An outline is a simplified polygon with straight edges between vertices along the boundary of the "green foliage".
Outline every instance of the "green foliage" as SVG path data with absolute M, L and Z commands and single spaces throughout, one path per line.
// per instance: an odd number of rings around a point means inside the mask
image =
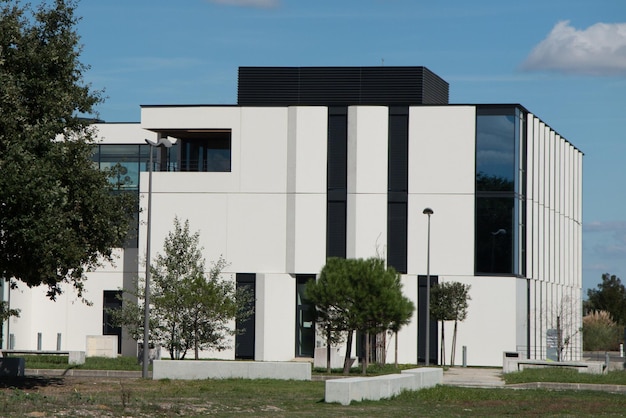
M 467 315 L 468 303 L 471 298 L 469 294 L 470 285 L 465 285 L 458 282 L 443 282 L 432 287 L 431 292 L 430 311 L 432 319 L 440 321 L 464 321 Z
M 222 270 L 226 267 L 226 261 L 220 258 L 207 272 L 199 241 L 199 233 L 190 233 L 188 220 L 183 225 L 175 217 L 174 228 L 165 239 L 163 254 L 157 254 L 154 264 L 151 268 L 150 343 L 164 346 L 168 351 L 172 359 L 184 359 L 188 350 L 193 350 L 197 360 L 200 351 L 206 349 L 223 350 L 228 348 L 228 338 L 240 330 L 233 329 L 230 322 L 237 319 L 244 320 L 252 313 L 250 308 L 252 297 L 249 291 L 236 288 L 234 282 L 221 279 Z M 111 310 L 113 321 L 117 324 L 125 326 L 132 337 L 138 340 L 143 337 L 144 299 L 144 288 L 137 282 L 133 289 L 125 289 L 123 297 L 122 309 Z
M 602 274 L 602 282 L 597 285 L 597 289 L 588 289 L 587 294 L 588 300 L 584 302 L 584 308 L 585 312 L 598 311 L 607 311 L 611 316 L 615 322 L 622 326 L 626 326 L 626 289 L 619 278 L 608 273 Z
M 317 311 L 316 321 L 327 337 L 327 346 L 337 342 L 341 333 L 348 332 L 345 370 L 349 369 L 350 352 L 353 332 L 357 330 L 366 333 L 375 333 L 390 330 L 396 331 L 409 322 L 415 305 L 403 295 L 399 276 L 393 268 L 386 268 L 383 260 L 377 258 L 363 259 L 351 259 L 329 258 L 317 281 L 310 281 L 307 286 L 306 295 L 316 305 Z
M 619 344 L 621 336 L 621 328 L 611 318 L 610 314 L 605 311 L 594 311 L 583 317 L 583 350 L 588 351 L 597 351 L 602 350 L 607 351 L 619 349 Z
M 62 0 L 44 2 L 35 10 L 18 2 L 3 0 L 0 4 L 0 125 L 0 229 L 0 272 L 5 279 L 14 278 L 30 286 L 46 285 L 51 300 L 62 292 L 61 283 L 68 282 L 82 295 L 84 273 L 100 265 L 103 259 L 111 259 L 112 248 L 122 246 L 137 204 L 129 194 L 113 194 L 106 174 L 93 165 L 91 158 L 93 151 L 93 132 L 88 120 L 79 114 L 89 114 L 102 99 L 99 93 L 91 91 L 83 82 L 83 73 L 87 68 L 79 62 L 80 48 L 76 31 L 75 2 Z
M 458 282 L 443 282 L 432 287 L 431 291 L 430 310 L 431 318 L 441 322 L 441 354 L 442 364 L 445 365 L 445 332 L 444 321 L 454 321 L 454 326 L 453 339 L 451 353 L 451 365 L 454 365 L 456 346 L 456 340 L 458 323 L 466 319 L 468 308 L 468 301 L 472 299 L 469 295 L 470 285 L 466 285 Z

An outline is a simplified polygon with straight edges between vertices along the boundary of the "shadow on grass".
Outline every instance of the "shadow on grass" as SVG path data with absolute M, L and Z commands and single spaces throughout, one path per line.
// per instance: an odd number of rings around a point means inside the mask
M 0 390 L 5 389 L 32 389 L 41 387 L 58 386 L 64 386 L 65 383 L 63 377 L 31 376 L 26 376 L 24 377 L 0 377 Z

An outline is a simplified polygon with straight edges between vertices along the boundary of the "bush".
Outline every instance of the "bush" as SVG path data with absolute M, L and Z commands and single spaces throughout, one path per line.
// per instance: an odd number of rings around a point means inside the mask
M 612 319 L 610 315 L 607 311 L 594 311 L 583 317 L 583 350 L 588 351 L 598 351 L 602 350 L 609 351 L 614 351 L 619 349 L 620 337 L 620 328 Z

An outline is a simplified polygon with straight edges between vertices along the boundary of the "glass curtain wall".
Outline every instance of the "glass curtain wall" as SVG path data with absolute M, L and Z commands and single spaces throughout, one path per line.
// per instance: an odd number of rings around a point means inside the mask
M 477 110 L 476 133 L 476 223 L 475 266 L 476 274 L 523 275 L 524 229 L 524 215 L 523 211 L 525 150 L 524 111 L 516 106 L 501 107 L 479 106 Z

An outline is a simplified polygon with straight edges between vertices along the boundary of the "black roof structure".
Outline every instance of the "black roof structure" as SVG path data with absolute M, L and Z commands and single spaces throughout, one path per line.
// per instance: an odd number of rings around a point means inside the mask
M 302 105 L 338 106 L 361 105 L 382 105 L 386 106 L 426 104 L 431 105 L 448 104 L 449 96 L 449 84 L 430 70 L 423 66 L 391 67 L 379 66 L 377 67 L 240 67 L 238 77 L 238 105 L 243 106 L 279 106 Z

